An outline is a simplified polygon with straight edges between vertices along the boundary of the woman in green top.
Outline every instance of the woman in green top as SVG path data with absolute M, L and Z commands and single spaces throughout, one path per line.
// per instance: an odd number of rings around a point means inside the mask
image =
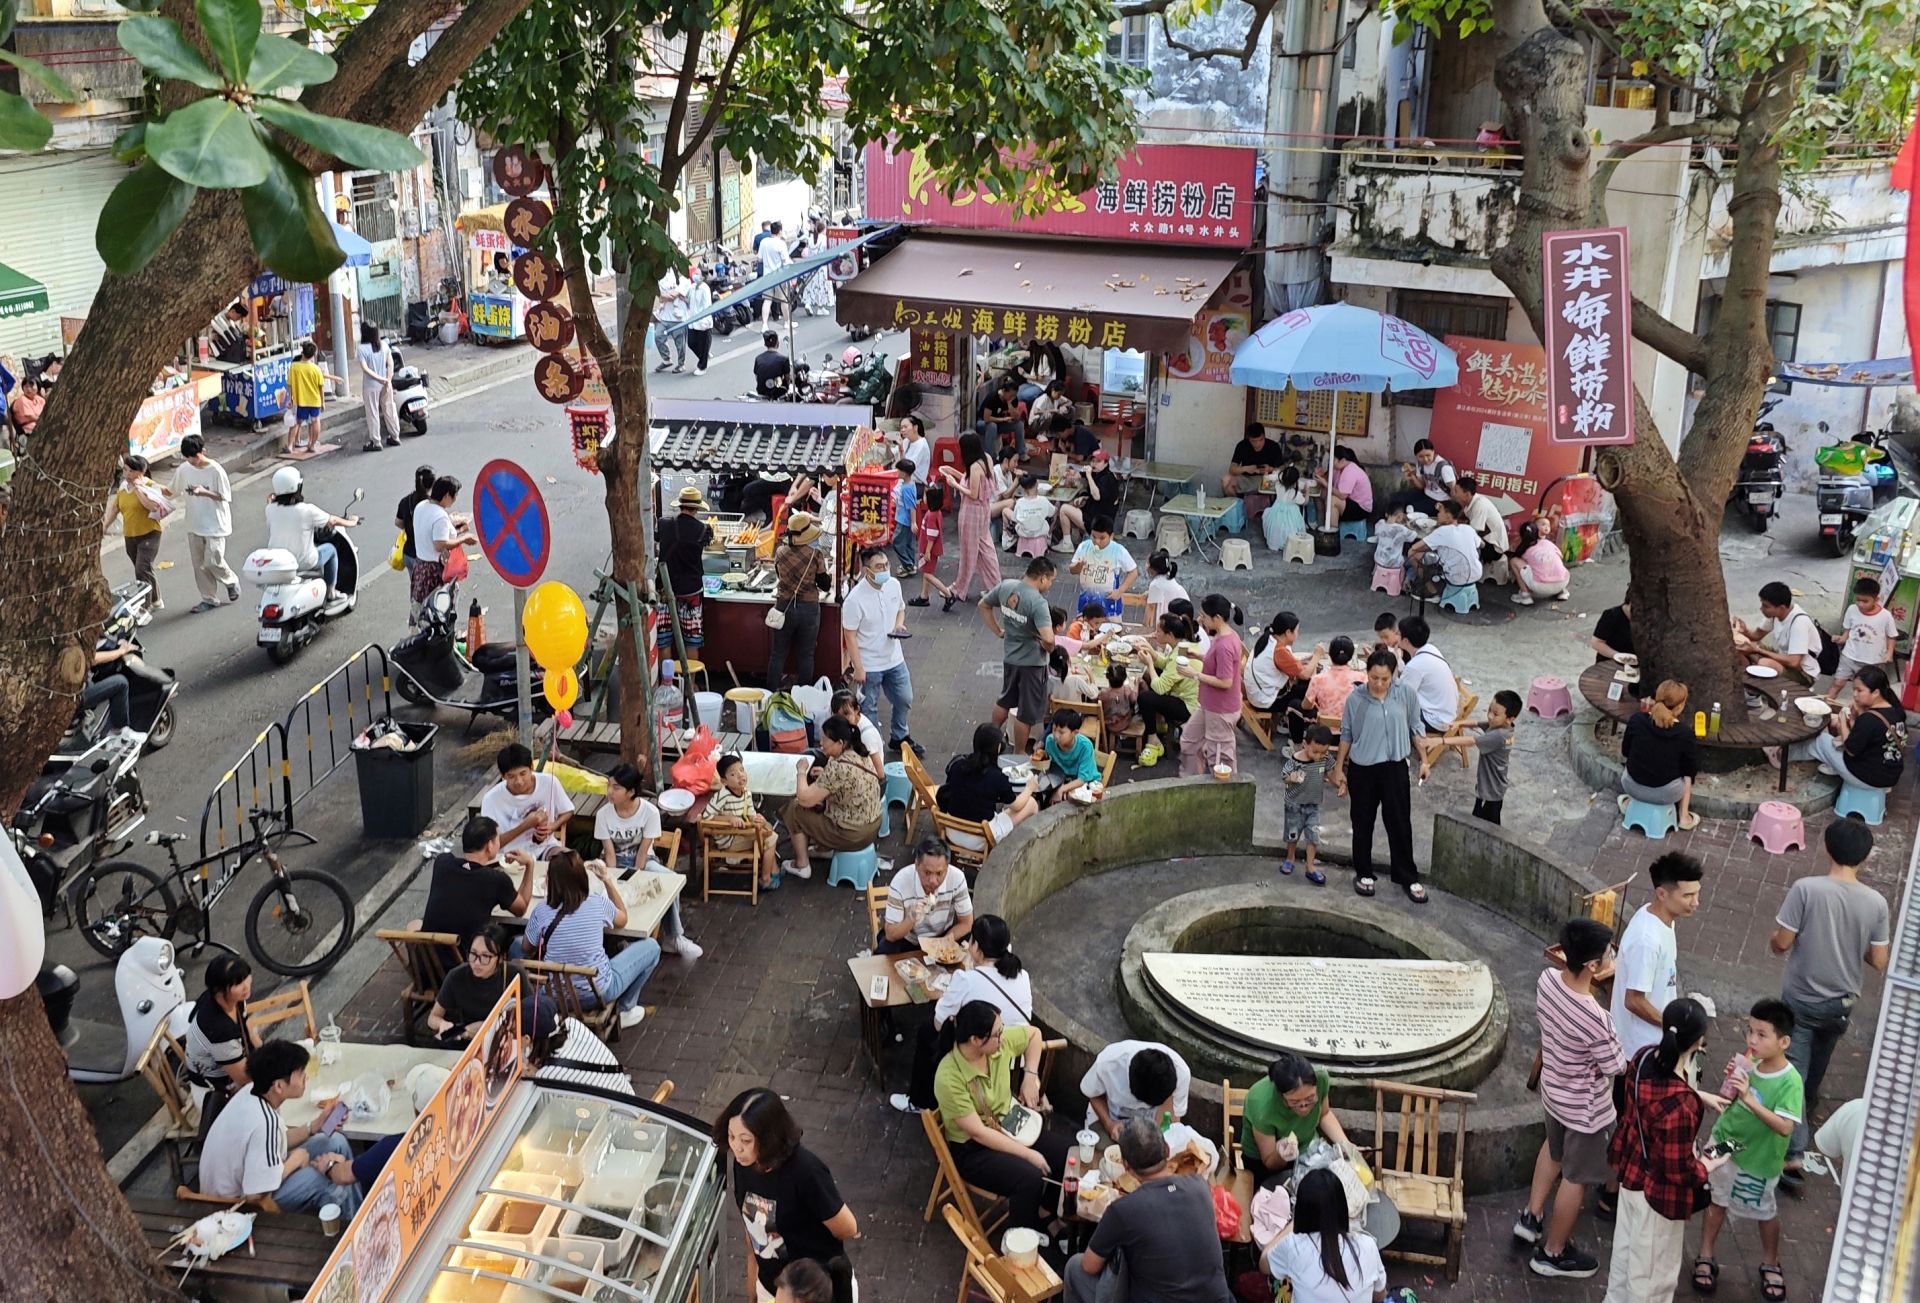
M 975 1000 L 963 1005 L 948 1023 L 942 1039 L 950 1032 L 952 1047 L 935 1070 L 934 1094 L 957 1173 L 969 1184 L 1007 1198 L 1011 1226 L 1041 1229 L 1045 1223 L 1041 1209 L 1048 1180 L 1059 1181 L 1073 1140 L 1065 1133 L 1042 1130 L 1031 1146 L 1022 1144 L 1000 1126 L 1013 1102 L 1011 1071 L 1016 1059 L 1021 1063 L 1020 1103 L 1036 1111 L 1040 1102 L 1039 1072 L 1043 1038 L 1035 1028 L 1004 1026 L 999 1008 L 986 1000 Z
M 1328 1105 L 1329 1081 L 1327 1072 L 1294 1053 L 1282 1052 L 1269 1066 L 1266 1076 L 1248 1090 L 1241 1127 L 1243 1159 L 1263 1189 L 1277 1186 L 1286 1179 L 1300 1153 L 1318 1133 L 1344 1151 L 1355 1151 L 1338 1118 Z
M 1170 611 L 1163 614 L 1148 636 L 1153 669 L 1147 680 L 1142 682 L 1137 696 L 1137 713 L 1143 724 L 1145 742 L 1135 764 L 1147 768 L 1158 762 L 1164 751 L 1158 733 L 1160 723 L 1165 722 L 1177 748 L 1180 729 L 1198 706 L 1198 681 L 1179 672 L 1180 661 L 1186 658 L 1198 664 L 1201 656 L 1196 644 L 1197 626 L 1191 616 Z

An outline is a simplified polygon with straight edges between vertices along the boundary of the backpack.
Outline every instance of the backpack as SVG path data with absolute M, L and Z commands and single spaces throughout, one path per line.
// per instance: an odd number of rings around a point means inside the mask
M 1812 624 L 1815 631 L 1813 651 L 1816 656 L 1820 674 L 1831 676 L 1836 672 L 1841 649 L 1825 628 L 1809 614 L 1802 610 L 1801 615 Z

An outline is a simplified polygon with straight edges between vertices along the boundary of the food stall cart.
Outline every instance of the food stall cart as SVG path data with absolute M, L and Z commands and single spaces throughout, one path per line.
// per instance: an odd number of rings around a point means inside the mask
M 463 213 L 456 219 L 456 227 L 465 234 L 465 273 L 470 331 L 476 342 L 507 343 L 524 337 L 524 318 L 528 300 L 513 286 L 508 268 L 522 249 L 514 245 L 507 234 L 506 219 L 507 203 Z
M 410 1127 L 309 1292 L 306 1303 L 533 1303 L 590 1298 L 612 1303 L 687 1303 L 715 1297 L 718 1216 L 724 1193 L 721 1156 L 698 1118 L 588 1085 L 549 1085 L 526 1076 L 518 987 L 504 996 L 444 1084 Z
M 855 406 L 660 399 L 652 402 L 652 457 L 662 481 L 656 487 L 656 510 L 672 510 L 668 478 L 698 480 L 723 474 L 854 472 L 886 461 L 880 434 L 863 426 L 870 409 Z M 771 651 L 765 616 L 774 599 L 775 581 L 771 557 L 778 530 L 760 530 L 757 541 L 741 544 L 742 520 L 717 512 L 708 517 L 715 533 L 705 563 L 704 620 L 705 660 L 714 667 L 729 661 L 742 676 L 761 674 Z M 831 587 L 823 593 L 814 665 L 829 674 L 841 662 L 839 603 L 844 594 L 844 572 L 840 566 L 829 566 Z M 849 493 L 842 493 L 840 518 L 824 524 L 837 537 L 848 537 Z
M 241 301 L 247 312 L 248 360 L 237 364 L 211 360 L 206 365 L 222 373 L 218 412 L 234 423 L 258 426 L 281 417 L 290 404 L 287 374 L 294 359 L 296 342 L 312 334 L 315 326 L 315 292 L 311 284 L 290 284 L 269 271 L 253 279 Z

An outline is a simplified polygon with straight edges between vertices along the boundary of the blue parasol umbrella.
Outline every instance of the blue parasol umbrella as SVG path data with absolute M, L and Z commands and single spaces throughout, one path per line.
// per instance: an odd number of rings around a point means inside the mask
M 335 222 L 330 223 L 338 246 L 346 256 L 344 265 L 350 267 L 366 266 L 370 264 L 372 253 L 371 244 L 364 238 L 349 228 Z

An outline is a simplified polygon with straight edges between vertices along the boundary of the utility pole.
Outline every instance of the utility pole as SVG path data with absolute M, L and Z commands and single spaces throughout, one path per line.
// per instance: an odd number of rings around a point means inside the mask
M 328 286 L 330 336 L 333 347 L 333 366 L 336 374 L 342 377 L 343 398 L 351 393 L 349 364 L 352 355 L 346 333 L 344 302 L 344 295 L 339 282 L 333 278 L 352 276 L 352 270 L 344 266 L 335 270 Z M 334 173 L 330 171 L 322 174 L 322 202 L 324 210 L 330 221 L 335 211 L 336 190 Z

